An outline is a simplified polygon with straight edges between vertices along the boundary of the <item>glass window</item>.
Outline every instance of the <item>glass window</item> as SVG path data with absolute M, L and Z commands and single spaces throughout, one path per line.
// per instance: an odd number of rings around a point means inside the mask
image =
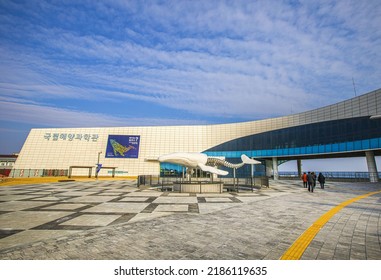
M 313 149 L 312 149 L 314 154 L 317 154 L 319 150 L 318 147 L 319 149 L 319 147 L 315 145 L 314 147 L 313 145 Z
M 325 146 L 324 145 L 320 145 L 318 151 L 320 153 L 324 153 L 325 151 Z
M 361 150 L 362 148 L 362 146 L 361 141 L 355 141 L 354 144 L 354 150 Z
M 379 143 L 378 138 L 373 138 L 375 139 L 371 139 L 370 142 L 370 147 L 373 148 L 379 148 Z
M 354 146 L 353 142 L 347 142 L 347 150 L 350 151 L 354 150 Z
M 339 146 L 339 151 L 346 151 L 346 143 L 340 143 Z
M 332 152 L 332 145 L 330 144 L 326 145 L 325 146 L 325 152 L 327 153 Z
M 367 140 L 362 140 L 362 149 L 369 149 L 370 147 L 370 143 L 369 142 L 371 141 Z
M 256 156 L 269 156 L 274 155 L 275 150 L 280 149 L 278 155 L 319 153 L 326 152 L 334 152 L 350 150 L 359 150 L 379 147 L 380 143 L 375 140 L 371 142 L 367 139 L 376 139 L 381 138 L 381 119 L 376 119 L 370 120 L 369 117 L 354 118 L 339 120 L 329 121 L 281 129 L 252 135 L 233 140 L 216 146 L 206 151 L 227 152 L 230 157 L 239 157 L 242 151 L 258 151 Z M 290 150 L 287 148 L 295 148 Z

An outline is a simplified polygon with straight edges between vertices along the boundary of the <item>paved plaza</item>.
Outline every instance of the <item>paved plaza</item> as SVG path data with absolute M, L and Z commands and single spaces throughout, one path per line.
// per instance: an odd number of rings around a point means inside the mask
M 192 194 L 168 192 L 147 188 L 137 188 L 135 180 L 100 181 L 83 182 L 79 181 L 0 187 L 0 259 L 55 259 L 98 259 L 102 260 L 133 259 L 165 260 L 174 259 L 196 260 L 221 259 L 260 259 L 279 260 L 292 244 L 323 215 L 339 204 L 364 194 L 381 190 L 381 183 L 343 183 L 329 182 L 324 190 L 318 187 L 310 194 L 299 181 L 270 181 L 270 188 L 236 193 L 208 194 Z M 340 259 L 381 260 L 381 193 L 379 192 L 347 205 L 328 220 L 309 244 L 300 259 L 308 260 L 321 259 L 325 260 Z

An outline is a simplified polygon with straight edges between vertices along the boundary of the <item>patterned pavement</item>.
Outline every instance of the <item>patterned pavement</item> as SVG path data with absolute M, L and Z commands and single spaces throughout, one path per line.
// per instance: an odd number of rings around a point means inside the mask
M 313 194 L 303 189 L 299 181 L 270 181 L 270 188 L 246 192 L 214 194 L 192 194 L 164 192 L 153 189 L 138 189 L 134 181 L 121 181 L 64 182 L 60 183 L 26 185 L 0 188 L 0 259 L 279 259 L 300 235 L 305 231 L 322 215 L 337 205 L 349 199 L 368 192 L 381 190 L 381 184 L 357 183 L 328 183 L 324 190 L 317 188 Z M 358 201 L 346 207 L 329 220 L 316 236 L 303 255 L 301 259 L 372 259 L 381 260 L 381 193 Z
M 122 223 L 131 223 L 143 220 L 156 218 L 173 214 L 188 213 L 202 214 L 232 207 L 239 203 L 247 202 L 263 195 L 255 192 L 212 194 L 193 194 L 162 192 L 154 189 L 140 189 L 136 187 L 136 181 L 127 180 L 121 181 L 66 182 L 53 184 L 41 184 L 12 187 L 4 187 L 0 189 L 0 250 L 14 246 L 54 237 L 59 237 L 69 234 Z

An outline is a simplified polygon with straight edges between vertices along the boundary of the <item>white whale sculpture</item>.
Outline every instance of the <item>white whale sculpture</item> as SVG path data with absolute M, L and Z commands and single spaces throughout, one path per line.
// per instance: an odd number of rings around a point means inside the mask
M 258 164 L 261 162 L 251 159 L 242 153 L 241 160 L 242 158 L 242 163 L 236 164 L 230 163 L 223 159 L 216 157 L 210 157 L 205 154 L 201 153 L 192 153 L 176 152 L 178 153 L 173 153 L 160 156 L 158 159 L 159 162 L 167 162 L 182 165 L 186 167 L 193 168 L 197 168 L 197 167 L 206 172 L 209 172 L 215 174 L 224 176 L 228 174 L 228 171 L 221 170 L 213 166 L 222 165 L 231 168 L 238 168 L 246 164 Z

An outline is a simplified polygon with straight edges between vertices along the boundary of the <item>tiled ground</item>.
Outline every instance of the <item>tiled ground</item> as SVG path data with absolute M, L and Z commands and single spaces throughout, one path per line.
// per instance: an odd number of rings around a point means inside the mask
M 76 233 L 86 230 L 123 223 L 131 223 L 142 220 L 155 218 L 167 215 L 182 213 L 203 214 L 233 207 L 239 204 L 250 202 L 268 196 L 257 192 L 250 192 L 211 194 L 192 194 L 165 192 L 158 191 L 154 189 L 140 189 L 136 187 L 136 182 L 131 180 L 121 181 L 65 182 L 53 184 L 41 184 L 6 187 L 0 188 L 0 250 L 14 246 L 48 238 L 62 236 L 72 233 Z
M 278 260 L 296 240 L 320 218 L 337 205 L 367 193 L 374 194 L 346 206 L 330 219 L 308 245 L 301 258 L 305 260 L 349 260 L 381 260 L 381 184 L 328 182 L 324 190 L 317 188 L 312 194 L 303 188 L 300 181 L 270 181 L 270 187 L 253 192 L 210 194 L 190 194 L 155 191 L 151 189 L 138 189 L 132 181 L 94 181 L 7 187 L 0 188 L 0 259 L 21 260 L 95 259 L 100 260 L 197 260 L 254 260 L 264 259 Z

